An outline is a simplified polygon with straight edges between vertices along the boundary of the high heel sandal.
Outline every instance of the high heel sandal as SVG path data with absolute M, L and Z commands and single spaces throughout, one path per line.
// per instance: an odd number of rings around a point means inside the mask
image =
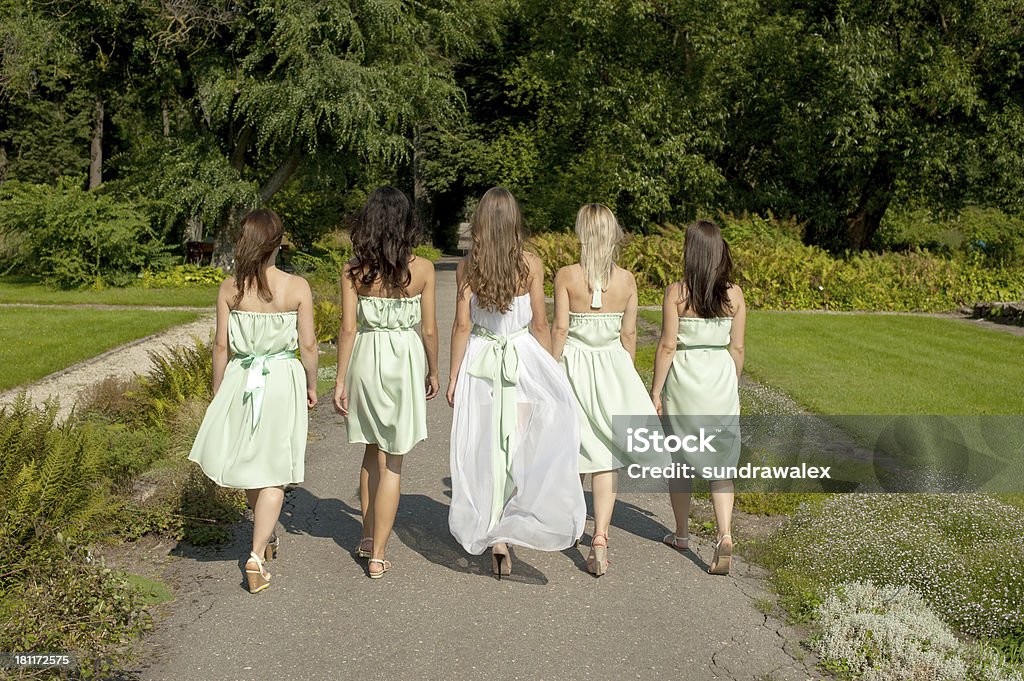
M 372 554 L 373 537 L 366 537 L 361 539 L 354 554 L 360 558 L 370 558 Z
M 595 532 L 592 538 L 591 549 L 586 562 L 588 571 L 598 577 L 606 573 L 609 562 L 607 557 L 608 551 L 608 534 L 601 532 Z M 603 538 L 604 542 L 602 545 L 597 545 L 596 540 Z
M 264 561 L 269 561 L 275 559 L 279 551 L 280 543 L 280 538 L 275 534 L 268 543 L 264 552 Z
M 690 538 L 689 535 L 683 536 L 678 536 L 670 533 L 664 536 L 662 540 L 662 543 L 680 552 L 689 550 L 689 542 Z M 685 544 L 682 546 L 678 545 L 681 543 Z
M 712 564 L 708 570 L 709 574 L 718 575 L 727 575 L 730 573 L 732 552 L 733 547 L 731 535 L 725 533 L 715 544 L 715 550 Z M 728 545 L 723 545 L 726 538 L 730 539 Z
M 252 551 L 249 558 L 246 563 L 245 569 L 248 585 L 249 593 L 256 594 L 270 586 L 271 575 L 264 567 L 261 557 Z M 250 569 L 250 564 L 256 562 L 257 570 Z
M 503 576 L 510 576 L 512 568 L 511 560 L 511 556 L 507 548 L 502 552 L 496 552 L 492 546 L 492 573 L 497 576 L 499 582 Z
M 368 574 L 371 579 L 378 579 L 391 569 L 391 562 L 383 559 L 376 559 L 370 558 L 368 565 Z M 369 568 L 374 564 L 380 564 L 382 568 L 379 572 L 374 572 Z

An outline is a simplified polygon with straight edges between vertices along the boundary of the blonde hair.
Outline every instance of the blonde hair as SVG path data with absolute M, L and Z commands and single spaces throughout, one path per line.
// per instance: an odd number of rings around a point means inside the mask
M 594 291 L 609 283 L 618 255 L 619 245 L 624 237 L 624 233 L 611 210 L 602 204 L 592 203 L 581 207 L 576 217 L 575 230 L 580 242 L 580 263 L 590 291 Z
M 466 266 L 466 282 L 476 295 L 479 307 L 496 312 L 504 312 L 510 309 L 517 292 L 529 278 L 529 267 L 524 255 L 525 225 L 518 203 L 510 191 L 502 187 L 493 187 L 483 195 L 471 220 L 472 247 Z

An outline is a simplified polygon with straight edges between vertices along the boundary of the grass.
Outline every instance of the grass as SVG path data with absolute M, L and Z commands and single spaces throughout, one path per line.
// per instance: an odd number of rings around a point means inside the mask
M 160 581 L 143 576 L 129 573 L 121 573 L 121 575 L 131 588 L 138 592 L 142 596 L 145 606 L 151 606 L 170 601 L 174 599 L 174 594 L 167 585 Z
M 752 311 L 748 315 L 745 372 L 758 381 L 780 388 L 812 412 L 823 414 L 930 414 L 941 415 L 1024 414 L 1024 365 L 1019 361 L 1024 351 L 1024 338 L 1004 332 L 975 327 L 957 320 L 917 316 L 864 314 L 839 315 L 792 312 Z M 660 323 L 660 312 L 646 310 L 640 312 L 646 320 Z
M 32 278 L 19 276 L 1 276 L 0 281 L 0 303 L 25 303 L 51 305 L 72 305 L 79 304 L 178 307 L 211 307 L 215 305 L 218 286 L 210 286 L 170 289 L 148 289 L 137 286 L 122 288 L 67 290 L 62 290 L 49 287 Z
M 199 317 L 200 313 L 184 311 L 148 311 L 77 309 L 7 308 L 0 315 L 0 347 L 5 348 L 5 360 L 0 371 L 0 389 L 6 389 L 27 383 L 123 344 L 164 330 L 173 326 L 193 321 Z

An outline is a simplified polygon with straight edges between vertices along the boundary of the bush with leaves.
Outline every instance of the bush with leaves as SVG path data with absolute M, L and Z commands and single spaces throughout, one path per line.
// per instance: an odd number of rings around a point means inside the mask
M 228 276 L 221 268 L 186 264 L 155 270 L 147 269 L 141 273 L 141 284 L 143 288 L 178 288 L 206 287 L 219 285 Z
M 1019 541 L 1024 534 L 1024 511 L 983 494 L 843 494 L 802 506 L 770 541 L 760 560 L 773 570 L 773 582 L 782 597 L 782 603 L 797 619 L 806 619 L 838 583 L 866 580 L 880 586 L 912 586 L 946 622 L 964 634 L 986 639 L 999 639 L 1024 631 L 1024 548 Z
M 1002 661 L 996 651 L 985 645 L 972 645 L 960 641 L 952 630 L 934 613 L 922 597 L 908 586 L 877 586 L 869 582 L 852 582 L 841 585 L 818 607 L 811 646 L 820 656 L 823 667 L 845 678 L 854 678 L 863 681 L 884 681 L 888 679 L 928 679 L 934 681 L 1022 681 L 1021 672 Z
M 9 181 L 0 186 L 0 233 L 5 234 L 5 245 L 10 251 L 8 258 L 16 270 L 38 276 L 60 288 L 90 287 L 100 288 L 110 285 L 126 285 L 145 267 L 160 261 L 166 249 L 151 229 L 149 216 L 135 204 L 98 191 L 85 191 L 78 178 L 62 178 L 55 186 Z
M 1024 299 L 1024 267 L 991 266 L 972 258 L 949 259 L 922 251 L 848 254 L 838 258 L 820 248 L 801 243 L 797 226 L 753 217 L 721 219 L 736 267 L 734 277 L 742 287 L 749 307 L 785 310 L 816 309 L 842 310 L 947 311 L 978 301 Z M 630 236 L 622 246 L 619 264 L 636 274 L 642 304 L 659 304 L 665 287 L 681 277 L 683 266 L 683 230 L 670 227 L 657 234 Z M 534 236 L 528 245 L 543 259 L 549 281 L 558 268 L 578 261 L 578 242 L 575 235 L 550 233 Z

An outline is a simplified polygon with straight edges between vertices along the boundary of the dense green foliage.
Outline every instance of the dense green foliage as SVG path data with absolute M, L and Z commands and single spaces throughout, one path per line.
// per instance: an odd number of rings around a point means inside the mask
M 820 247 L 803 244 L 797 226 L 755 218 L 722 217 L 724 233 L 730 244 L 736 268 L 733 279 L 742 286 L 749 307 L 786 310 L 813 309 L 842 310 L 950 311 L 976 301 L 1024 299 L 1024 267 L 987 264 L 983 258 L 968 255 L 956 258 L 940 257 L 918 250 L 878 253 L 848 253 L 836 257 Z M 636 274 L 643 304 L 660 304 L 665 286 L 682 278 L 683 232 L 669 227 L 656 234 L 631 236 L 622 247 L 619 264 Z M 574 234 L 548 233 L 534 236 L 530 247 L 543 259 L 549 280 L 560 267 L 579 261 L 579 243 Z
M 1018 142 L 1024 130 L 1022 36 L 1017 0 L 982 0 L 976 3 L 820 2 L 602 0 L 583 4 L 566 0 L 437 0 L 400 4 L 381 0 L 162 2 L 151 0 L 28 3 L 1 0 L 0 10 L 0 183 L 55 184 L 61 179 L 106 196 L 108 212 L 89 225 L 108 242 L 129 230 L 144 230 L 176 248 L 188 240 L 215 239 L 218 263 L 227 265 L 234 226 L 245 208 L 263 203 L 281 211 L 296 246 L 309 249 L 323 233 L 340 227 L 374 185 L 394 183 L 412 195 L 436 242 L 451 248 L 455 226 L 484 188 L 503 183 L 520 195 L 534 230 L 567 230 L 580 203 L 599 199 L 612 207 L 631 230 L 641 232 L 717 210 L 781 215 L 806 225 L 803 241 L 833 251 L 925 245 L 947 251 L 977 250 L 987 265 L 1019 260 L 1024 154 Z M 81 264 L 14 262 L 23 269 L 60 267 L 64 283 L 117 279 L 124 263 L 139 269 L 139 255 L 109 255 Z M 957 244 L 931 229 L 976 204 Z

